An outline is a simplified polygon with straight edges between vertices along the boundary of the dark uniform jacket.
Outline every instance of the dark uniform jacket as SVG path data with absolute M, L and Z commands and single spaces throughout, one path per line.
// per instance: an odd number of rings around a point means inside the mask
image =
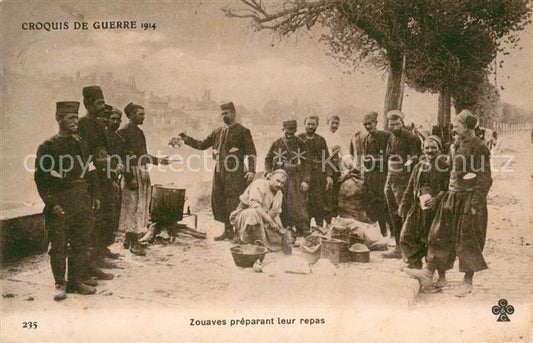
M 421 155 L 421 143 L 417 136 L 406 129 L 404 127 L 398 136 L 391 134 L 387 145 L 386 154 L 388 162 L 388 171 L 394 173 L 411 172 L 418 160 L 417 157 Z M 408 159 L 412 159 L 413 161 L 409 166 L 404 166 Z
M 102 124 L 95 119 L 87 115 L 87 116 L 80 118 L 78 126 L 79 134 L 85 141 L 87 143 L 88 151 L 93 160 L 98 171 L 99 176 L 102 178 L 106 176 L 105 170 L 107 165 L 108 147 L 106 132 Z
M 218 221 L 229 223 L 229 215 L 239 205 L 239 197 L 244 191 L 247 185 L 245 177 L 245 171 L 255 172 L 256 168 L 256 149 L 251 135 L 250 130 L 238 123 L 234 123 L 228 127 L 220 127 L 216 129 L 203 140 L 197 140 L 191 137 L 185 137 L 184 143 L 196 149 L 205 150 L 209 148 L 213 148 L 213 156 L 217 162 L 217 167 L 215 168 L 211 199 L 214 218 Z M 248 169 L 245 168 L 245 161 L 246 157 L 248 161 Z
M 101 194 L 97 175 L 93 162 L 89 160 L 89 152 L 87 144 L 82 138 L 76 135 L 71 135 L 64 137 L 57 135 L 47 140 L 39 146 L 36 159 L 34 179 L 36 183 L 39 194 L 45 204 L 45 213 L 49 213 L 54 206 L 60 204 L 58 199 L 63 191 L 67 190 L 76 182 L 87 182 L 89 192 L 93 198 L 101 199 Z

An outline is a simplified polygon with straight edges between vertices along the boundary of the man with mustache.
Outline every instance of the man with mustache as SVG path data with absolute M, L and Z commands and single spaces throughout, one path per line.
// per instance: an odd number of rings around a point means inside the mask
M 59 301 L 66 298 L 66 293 L 94 294 L 96 289 L 84 283 L 90 237 L 95 222 L 94 211 L 99 209 L 101 196 L 98 179 L 95 168 L 89 156 L 89 151 L 86 142 L 76 134 L 78 130 L 78 111 L 80 103 L 75 101 L 66 101 L 56 103 L 56 120 L 59 126 L 58 134 L 42 143 L 38 149 L 34 177 L 39 194 L 45 204 L 44 213 L 46 226 L 51 247 L 49 251 L 51 265 L 56 287 L 54 300 Z M 68 269 L 67 280 L 65 276 L 68 263 Z
M 149 208 L 151 193 L 151 185 L 149 172 L 146 166 L 147 164 L 162 165 L 168 165 L 168 159 L 150 155 L 147 151 L 146 140 L 144 132 L 138 127 L 144 123 L 145 115 L 144 107 L 130 102 L 124 109 L 124 111 L 130 122 L 123 128 L 117 131 L 117 134 L 124 139 L 127 152 L 125 170 L 126 172 L 131 173 L 132 177 L 125 179 L 122 185 L 122 198 L 119 228 L 126 233 L 123 245 L 125 249 L 129 248 L 131 253 L 140 256 L 146 255 L 139 241 L 139 236 L 145 233 L 149 217 Z
M 126 141 L 117 132 L 120 126 L 122 118 L 122 111 L 116 107 L 106 105 L 106 110 L 107 136 L 110 159 L 109 163 L 111 168 L 110 174 L 113 185 L 113 197 L 115 209 L 114 215 L 112 222 L 112 230 L 109 230 L 106 238 L 104 239 L 107 246 L 104 253 L 107 258 L 117 259 L 120 255 L 109 250 L 109 246 L 114 243 L 115 235 L 118 230 L 120 217 L 122 197 L 121 190 L 121 179 L 124 178 L 128 181 L 132 179 L 133 175 L 130 171 L 125 171 L 126 157 L 127 152 L 126 147 Z
M 84 104 L 87 110 L 87 115 L 79 119 L 79 135 L 87 142 L 90 154 L 95 164 L 100 184 L 100 188 L 102 193 L 102 210 L 96 213 L 96 220 L 92 237 L 92 243 L 90 249 L 90 260 L 89 275 L 104 280 L 108 280 L 114 278 L 113 274 L 103 272 L 99 266 L 106 267 L 115 267 L 105 260 L 105 254 L 106 246 L 104 239 L 112 228 L 109 224 L 114 216 L 115 209 L 113 203 L 113 188 L 111 179 L 107 176 L 108 146 L 105 125 L 101 117 L 105 107 L 104 96 L 102 90 L 99 86 L 86 86 L 82 91 Z
M 327 127 L 323 132 L 323 136 L 330 150 L 329 153 L 331 163 L 336 167 L 332 169 L 333 187 L 326 192 L 327 201 L 329 205 L 329 216 L 334 217 L 338 216 L 339 211 L 338 204 L 338 198 L 340 185 L 338 181 L 340 176 L 342 159 L 347 151 L 343 151 L 343 144 L 341 135 L 338 130 L 340 123 L 340 117 L 337 115 L 330 115 L 327 120 Z
M 217 241 L 234 239 L 234 231 L 229 219 L 230 213 L 239 205 L 239 197 L 253 180 L 255 175 L 256 149 L 249 129 L 236 122 L 236 111 L 233 102 L 228 102 L 220 106 L 224 126 L 217 128 L 205 140 L 197 140 L 188 136 L 183 132 L 179 134 L 184 143 L 195 149 L 204 150 L 213 147 L 213 157 L 217 163 L 214 173 L 212 188 L 211 201 L 214 219 L 224 224 L 224 233 L 214 239 Z M 249 162 L 246 170 L 245 161 Z
M 265 158 L 265 172 L 272 172 L 278 169 L 283 169 L 288 175 L 287 182 L 283 192 L 284 197 L 281 218 L 284 227 L 289 227 L 296 226 L 296 245 L 300 245 L 304 243 L 304 237 L 310 234 L 310 222 L 306 199 L 307 191 L 308 193 L 311 177 L 311 171 L 308 159 L 307 146 L 305 142 L 295 135 L 297 128 L 297 124 L 296 120 L 287 120 L 282 123 L 284 136 L 273 142 Z
M 282 191 L 287 180 L 287 175 L 285 171 L 281 170 L 276 170 L 267 175 L 266 179 L 259 179 L 252 182 L 240 197 L 240 202 L 236 210 L 231 213 L 230 220 L 235 229 L 235 233 L 238 237 L 239 243 L 251 244 L 255 244 L 256 240 L 261 241 L 265 246 L 272 247 L 274 243 L 280 242 L 280 239 L 273 239 L 273 235 L 285 233 L 280 217 L 282 209 Z
M 383 254 L 383 258 L 393 258 L 402 259 L 402 254 L 400 247 L 400 234 L 402 226 L 402 219 L 398 214 L 398 208 L 410 178 L 411 172 L 421 153 L 420 142 L 417 136 L 407 130 L 404 126 L 404 114 L 398 110 L 392 110 L 387 113 L 388 126 L 392 133 L 387 144 L 386 152 L 387 162 L 387 178 L 385 184 L 385 196 L 389 213 L 391 218 L 391 234 L 395 240 L 395 247 L 393 251 Z
M 363 119 L 363 125 L 368 133 L 363 137 L 361 147 L 362 166 L 364 166 L 364 171 L 363 175 L 364 179 L 368 202 L 367 213 L 371 219 L 377 220 L 383 237 L 387 235 L 387 223 L 390 228 L 390 217 L 385 199 L 384 188 L 387 175 L 387 168 L 385 155 L 388 142 L 391 134 L 388 131 L 377 130 L 377 124 L 378 112 L 368 112 Z
M 400 237 L 400 243 L 404 258 L 408 264 L 407 268 L 422 269 L 422 259 L 426 256 L 429 230 L 437 209 L 440 200 L 448 188 L 449 172 L 445 157 L 442 153 L 442 143 L 439 137 L 431 135 L 424 140 L 423 147 L 424 155 L 422 160 L 415 166 L 404 194 L 398 212 L 404 221 Z M 445 270 L 440 270 L 439 275 L 438 287 L 443 287 L 445 280 Z
M 314 218 L 316 223 L 319 227 L 323 227 L 325 221 L 328 226 L 331 222 L 331 208 L 327 201 L 326 192 L 330 190 L 333 186 L 333 168 L 326 162 L 329 157 L 329 152 L 327 144 L 324 138 L 316 133 L 319 122 L 319 117 L 312 115 L 304 119 L 305 132 L 298 135 L 307 145 L 307 159 L 310 166 L 310 182 L 307 202 L 309 214 L 309 219 Z

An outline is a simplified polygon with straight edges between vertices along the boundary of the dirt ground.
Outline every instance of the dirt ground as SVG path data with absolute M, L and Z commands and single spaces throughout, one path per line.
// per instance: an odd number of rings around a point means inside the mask
M 150 245 L 145 257 L 134 256 L 122 248 L 119 240 L 111 249 L 123 255 L 118 264 L 124 269 L 114 269 L 115 279 L 101 282 L 94 296 L 71 295 L 61 303 L 52 301 L 53 283 L 47 255 L 30 256 L 16 263 L 2 266 L 2 339 L 8 341 L 51 340 L 55 341 L 78 340 L 100 341 L 137 340 L 189 340 L 256 341 L 260 340 L 375 341 L 524 341 L 531 339 L 532 236 L 531 225 L 531 147 L 528 133 L 503 137 L 498 155 L 514 155 L 509 172 L 493 172 L 494 182 L 489 195 L 489 229 L 484 253 L 490 268 L 475 276 L 473 293 L 465 298 L 454 298 L 453 292 L 463 277 L 456 269 L 448 274 L 449 285 L 440 293 L 418 294 L 418 282 L 405 276 L 399 269 L 402 261 L 382 259 L 379 252 L 372 252 L 370 264 L 348 263 L 339 265 L 334 276 L 283 274 L 272 276 L 236 267 L 229 252 L 230 242 L 214 242 L 212 238 L 222 232 L 222 226 L 213 221 L 207 212 L 200 214 L 199 229 L 208 233 L 206 241 L 180 235 L 175 243 Z M 490 309 L 503 297 L 516 309 L 509 323 L 497 322 Z M 271 318 L 278 324 L 247 326 L 230 324 L 230 319 Z M 213 319 L 227 320 L 227 325 L 190 325 L 194 319 L 202 320 Z M 38 321 L 38 329 L 28 330 L 22 324 L 28 321 Z M 500 170 L 507 157 L 495 159 L 494 167 Z M 281 324 L 278 318 L 296 318 L 293 324 Z M 319 323 L 312 325 L 305 322 L 305 318 L 316 318 Z

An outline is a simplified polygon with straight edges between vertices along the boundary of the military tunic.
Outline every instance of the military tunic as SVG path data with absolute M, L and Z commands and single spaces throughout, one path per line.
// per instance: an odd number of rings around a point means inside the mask
M 216 166 L 213 179 L 211 201 L 214 220 L 225 223 L 228 228 L 230 224 L 229 219 L 231 212 L 235 210 L 239 204 L 239 196 L 243 193 L 247 186 L 247 182 L 245 178 L 246 172 L 255 172 L 256 158 L 256 149 L 251 135 L 250 130 L 238 123 L 231 124 L 233 125 L 221 127 L 216 129 L 203 140 L 197 140 L 190 137 L 185 137 L 184 143 L 196 149 L 205 150 L 209 148 L 213 148 L 213 157 L 216 162 Z M 248 162 L 248 168 L 245 167 L 245 158 Z
M 331 214 L 330 216 L 331 206 L 327 201 L 326 186 L 326 179 L 333 176 L 333 169 L 326 161 L 329 156 L 329 152 L 327 144 L 324 138 L 320 135 L 316 134 L 310 139 L 305 132 L 297 136 L 307 144 L 307 158 L 310 165 L 310 185 L 308 193 L 308 209 L 310 218 L 315 218 L 317 225 L 322 226 L 325 219 L 327 223 L 331 223 Z
M 94 225 L 94 215 L 91 198 L 96 199 L 101 199 L 99 184 L 94 165 L 90 163 L 87 145 L 81 137 L 75 135 L 63 136 L 56 135 L 39 146 L 36 159 L 34 179 L 40 196 L 45 204 L 44 213 L 50 247 L 49 254 L 51 258 L 52 270 L 56 284 L 61 284 L 65 283 L 66 260 L 68 256 L 68 281 L 77 281 L 83 276 L 84 270 L 87 265 L 87 256 L 91 233 Z M 63 209 L 64 214 L 55 214 L 52 209 L 57 205 Z
M 390 132 L 378 130 L 374 133 L 369 133 L 363 138 L 361 152 L 363 158 L 365 169 L 363 175 L 365 182 L 366 195 L 370 203 L 367 213 L 372 220 L 378 220 L 382 234 L 386 234 L 386 223 L 390 222 L 384 191 L 387 174 L 387 166 L 385 156 L 388 142 L 390 138 Z
M 389 213 L 391 217 L 391 231 L 394 235 L 398 247 L 402 225 L 401 217 L 397 215 L 398 208 L 410 178 L 411 172 L 415 165 L 421 153 L 421 146 L 419 138 L 409 131 L 403 128 L 398 135 L 391 134 L 388 142 L 386 151 L 387 163 L 387 178 L 385 182 L 385 197 Z M 412 160 L 411 164 L 405 165 L 409 160 Z
M 448 189 L 448 184 L 449 174 L 447 166 L 440 158 L 432 162 L 427 160 L 421 161 L 416 165 L 412 173 L 407 187 L 402 199 L 399 210 L 404 221 L 400 236 L 400 242 L 404 258 L 405 258 L 407 263 L 412 264 L 416 263 L 426 256 L 429 230 L 435 216 L 436 211 L 442 197 Z M 428 194 L 435 198 L 436 204 L 430 209 L 422 209 L 419 197 L 424 194 Z M 435 163 L 438 163 L 438 168 L 435 167 Z
M 108 153 L 111 157 L 110 164 L 113 170 L 111 174 L 111 179 L 113 183 L 113 197 L 115 209 L 115 217 L 113 218 L 112 225 L 113 228 L 110 235 L 107 238 L 106 243 L 111 245 L 114 241 L 114 234 L 118 231 L 120 220 L 121 206 L 122 200 L 121 181 L 122 181 L 120 176 L 116 171 L 119 164 L 125 165 L 127 152 L 126 141 L 116 132 L 107 131 L 107 138 L 109 150 Z M 124 169 L 123 174 L 125 180 L 128 181 L 132 179 L 133 175 L 131 171 L 125 170 Z
M 490 151 L 481 139 L 477 137 L 471 137 L 459 143 L 459 144 L 452 158 L 452 167 L 449 182 L 449 190 L 444 194 L 429 233 L 428 263 L 441 270 L 452 268 L 456 255 L 459 260 L 459 269 L 463 272 L 477 272 L 488 268 L 482 254 L 485 242 L 488 219 L 487 205 L 486 198 L 492 183 L 490 164 Z M 475 174 L 473 178 L 468 177 Z
M 91 155 L 97 170 L 102 196 L 101 210 L 96 213 L 96 222 L 93 234 L 93 244 L 95 249 L 102 249 L 112 244 L 114 239 L 114 227 L 117 226 L 113 224 L 117 217 L 114 198 L 113 183 L 111 176 L 107 169 L 108 145 L 106 130 L 95 118 L 85 116 L 79 119 L 79 135 L 87 142 L 89 154 Z
M 306 198 L 308 195 L 300 190 L 300 185 L 304 181 L 310 184 L 311 178 L 311 167 L 308 158 L 306 142 L 296 136 L 290 139 L 283 137 L 276 140 L 271 146 L 265 158 L 265 171 L 270 172 L 279 169 L 284 169 L 288 176 L 287 182 L 283 191 L 284 196 L 282 210 L 281 219 L 284 226 L 296 226 L 297 230 L 297 235 L 302 236 L 308 235 L 310 230 L 309 215 Z

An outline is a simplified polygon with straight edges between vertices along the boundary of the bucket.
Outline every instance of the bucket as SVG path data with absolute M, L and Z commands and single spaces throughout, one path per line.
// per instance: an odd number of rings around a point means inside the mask
M 268 249 L 264 247 L 257 245 L 239 245 L 231 248 L 230 249 L 234 262 L 237 266 L 245 268 L 251 268 L 258 259 L 263 260 L 264 256 L 268 251 Z
M 368 263 L 370 262 L 370 251 L 364 244 L 358 243 L 352 245 L 349 249 L 351 256 L 351 260 L 355 262 Z
M 321 258 L 325 258 L 330 260 L 335 266 L 340 263 L 349 262 L 350 260 L 349 243 L 343 240 L 337 239 L 322 239 L 321 244 Z
M 185 189 L 176 188 L 169 186 L 157 185 L 153 185 L 151 190 L 150 211 L 150 217 L 152 222 L 157 222 L 174 223 L 183 219 L 183 211 L 185 200 Z

